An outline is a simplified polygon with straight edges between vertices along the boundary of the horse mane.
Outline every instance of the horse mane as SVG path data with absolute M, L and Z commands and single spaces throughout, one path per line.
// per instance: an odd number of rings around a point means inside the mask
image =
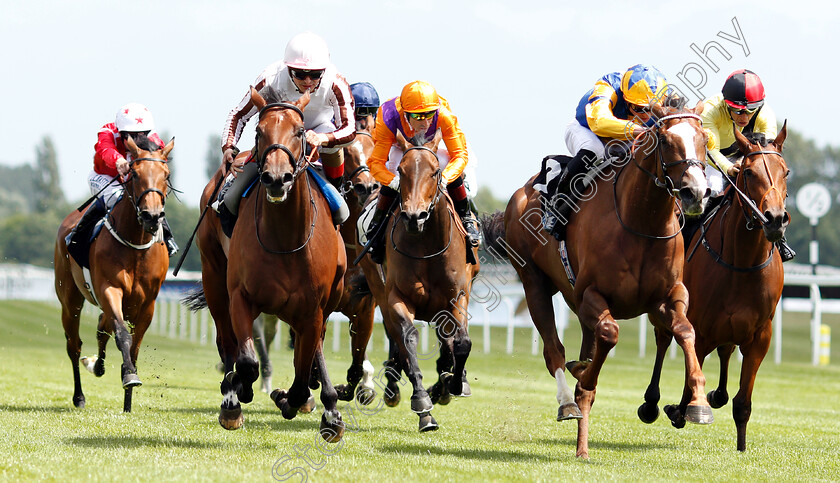
M 153 152 L 157 151 L 161 149 L 161 147 L 150 139 L 145 133 L 141 132 L 133 133 L 127 133 L 127 135 L 132 138 L 135 143 L 139 148 L 149 152 Z
M 290 100 L 284 96 L 281 92 L 275 89 L 271 85 L 267 85 L 260 93 L 263 97 L 267 104 L 280 103 L 290 103 Z
M 761 147 L 766 147 L 772 140 L 767 139 L 765 134 L 760 132 L 752 132 L 748 133 L 742 133 L 750 143 L 755 144 Z

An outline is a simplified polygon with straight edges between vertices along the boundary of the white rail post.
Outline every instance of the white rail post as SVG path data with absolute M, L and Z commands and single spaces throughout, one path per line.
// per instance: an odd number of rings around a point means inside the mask
M 647 314 L 642 314 L 639 318 L 639 358 L 644 358 L 646 350 L 647 336 L 647 331 L 648 321 Z
M 821 297 L 819 287 L 816 283 L 812 283 L 810 288 L 811 288 L 812 313 L 811 326 L 812 356 L 812 364 L 815 366 L 819 365 L 820 332 L 822 307 L 821 306 Z
M 491 345 L 490 342 L 490 312 L 485 309 L 483 311 L 483 350 L 485 354 L 489 354 Z

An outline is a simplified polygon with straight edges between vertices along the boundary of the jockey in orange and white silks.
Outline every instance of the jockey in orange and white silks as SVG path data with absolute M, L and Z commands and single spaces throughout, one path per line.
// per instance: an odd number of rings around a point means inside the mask
M 368 165 L 374 178 L 382 184 L 377 206 L 369 232 L 369 239 L 378 230 L 386 212 L 399 194 L 399 177 L 396 172 L 403 153 L 395 144 L 397 133 L 401 133 L 407 140 L 414 138 L 432 140 L 439 129 L 446 149 L 439 148 L 438 153 L 443 180 L 468 233 L 472 244 L 477 246 L 480 236 L 470 211 L 470 202 L 465 184 L 465 170 L 469 165 L 470 152 L 465 137 L 447 100 L 439 95 L 430 83 L 418 80 L 405 85 L 400 95 L 383 103 L 377 114 L 374 136 L 374 149 L 368 161 Z M 370 255 L 377 263 L 381 263 L 385 245 L 374 244 Z
M 256 80 L 254 86 L 256 90 L 261 92 L 269 85 L 286 101 L 295 102 L 308 90 L 310 94 L 310 101 L 304 110 L 305 135 L 309 144 L 318 147 L 326 176 L 335 186 L 339 185 L 343 174 L 343 148 L 355 139 L 355 123 L 353 109 L 353 98 L 348 83 L 332 63 L 326 43 L 322 38 L 310 32 L 304 32 L 293 37 L 287 44 L 283 60 L 267 66 Z M 229 114 L 222 133 L 222 150 L 226 166 L 230 164 L 238 151 L 235 147 L 248 120 L 259 111 L 251 101 L 250 88 L 243 99 Z
M 117 202 L 123 194 L 123 188 L 116 178 L 126 176 L 130 170 L 130 156 L 125 145 L 125 139 L 130 136 L 135 142 L 145 138 L 150 143 L 163 149 L 164 143 L 155 131 L 154 118 L 147 107 L 138 103 L 130 103 L 121 107 L 117 112 L 114 122 L 103 125 L 97 135 L 95 147 L 93 170 L 88 174 L 88 184 L 92 195 L 98 195 L 99 201 L 89 207 L 68 237 L 71 243 L 78 242 L 74 238 L 75 233 L 85 233 L 91 225 L 99 221 Z M 170 256 L 174 255 L 178 250 L 166 218 L 162 218 L 164 237 Z

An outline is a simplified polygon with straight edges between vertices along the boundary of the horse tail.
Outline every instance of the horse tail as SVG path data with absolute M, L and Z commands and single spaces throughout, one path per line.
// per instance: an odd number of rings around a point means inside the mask
M 197 287 L 187 293 L 187 295 L 181 299 L 181 303 L 191 311 L 196 312 L 208 307 L 203 286 L 199 283 Z
M 485 245 L 485 249 L 501 255 L 507 257 L 507 250 L 499 243 L 505 239 L 504 213 L 497 210 L 495 213 L 487 215 L 487 214 L 481 216 L 480 223 L 482 229 Z

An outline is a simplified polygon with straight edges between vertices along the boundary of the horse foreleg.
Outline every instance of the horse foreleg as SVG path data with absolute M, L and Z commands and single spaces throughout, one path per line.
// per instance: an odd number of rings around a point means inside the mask
M 253 334 L 253 322 L 259 314 L 246 298 L 241 290 L 236 290 L 231 294 L 230 311 L 232 327 L 237 341 L 237 355 L 235 369 L 240 386 L 236 388 L 239 401 L 243 403 L 250 403 L 253 399 L 253 383 L 259 378 L 259 366 L 254 345 Z
M 398 346 L 400 359 L 405 373 L 413 387 L 413 393 L 411 399 L 411 410 L 420 417 L 419 428 L 421 432 L 425 431 L 436 430 L 438 426 L 431 414 L 433 404 L 429 395 L 422 384 L 422 373 L 419 367 L 416 353 L 419 335 L 418 331 L 413 324 L 414 314 L 413 308 L 403 301 L 396 294 L 392 293 L 389 296 L 389 323 L 387 328 L 392 339 Z
M 656 352 L 655 361 L 649 385 L 644 395 L 644 403 L 637 409 L 637 414 L 641 421 L 649 424 L 655 422 L 659 415 L 658 403 L 660 399 L 660 378 L 666 352 L 672 340 L 671 334 L 659 327 L 655 327 L 654 331 L 656 339 Z
M 136 319 L 133 323 L 133 329 L 132 344 L 130 350 L 131 363 L 136 367 L 140 348 L 144 335 L 151 323 L 154 310 L 154 301 L 150 301 L 142 311 L 138 312 Z M 132 406 L 132 394 L 134 386 L 132 385 L 124 388 L 124 412 L 131 412 Z
M 744 452 L 746 448 L 746 427 L 751 415 L 751 398 L 758 369 L 769 349 L 772 331 L 772 321 L 768 320 L 756 336 L 751 342 L 741 345 L 741 350 L 744 356 L 742 364 L 739 390 L 733 399 L 733 418 L 736 424 L 737 438 L 737 451 Z
M 707 394 L 707 398 L 711 407 L 716 409 L 722 407 L 728 402 L 729 398 L 727 389 L 728 379 L 728 372 L 730 360 L 735 348 L 735 344 L 726 344 L 718 347 L 717 351 L 720 363 L 720 375 L 717 389 L 711 391 Z M 702 364 L 703 360 L 698 352 L 698 356 Z
M 557 332 L 554 309 L 551 298 L 556 291 L 550 289 L 553 285 L 549 278 L 542 272 L 538 272 L 533 263 L 524 266 L 520 272 L 520 276 L 526 296 L 526 301 L 532 320 L 540 335 L 544 345 L 543 354 L 547 370 L 551 376 L 555 378 L 557 386 L 557 392 L 556 399 L 559 405 L 557 419 L 559 421 L 573 419 L 580 419 L 582 415 L 576 403 L 574 394 L 566 380 L 566 359 L 565 350 Z
M 105 361 L 107 344 L 114 330 L 114 325 L 109 323 L 113 319 L 106 318 L 104 313 L 100 313 L 98 323 L 96 335 L 98 346 L 98 355 L 93 363 L 91 372 L 98 377 L 104 376 L 105 371 Z
M 320 433 L 323 439 L 331 443 L 338 443 L 342 438 L 345 430 L 345 426 L 341 418 L 341 415 L 336 406 L 338 395 L 330 380 L 323 354 L 322 341 L 318 341 L 318 350 L 316 350 L 314 363 L 318 367 L 321 385 L 321 401 L 325 408 L 321 419 L 320 428 Z
M 392 407 L 396 407 L 399 403 L 401 399 L 399 385 L 406 383 L 401 379 L 402 365 L 400 362 L 400 350 L 397 344 L 388 332 L 389 323 L 385 321 L 386 332 L 389 342 L 389 358 L 384 364 L 384 369 L 386 381 L 386 386 L 384 390 L 383 398 L 387 406 Z
M 437 325 L 436 335 L 439 341 L 439 355 L 436 361 L 436 371 L 438 375 L 438 380 L 432 386 L 427 389 L 433 403 L 434 404 L 448 405 L 451 400 L 450 383 L 453 379 L 453 368 L 455 364 L 453 345 L 454 338 L 451 333 L 455 330 L 446 326 L 454 326 L 454 322 L 446 321 L 450 323 L 436 321 Z
M 686 391 L 690 391 L 690 400 L 685 409 L 685 419 L 689 422 L 700 424 L 711 424 L 714 418 L 705 393 L 705 377 L 702 371 L 702 366 L 698 358 L 695 345 L 696 333 L 686 316 L 688 293 L 685 287 L 681 282 L 673 287 L 669 296 L 659 308 L 658 312 L 659 318 L 670 330 L 683 351 L 685 356 Z
M 316 362 L 316 353 L 322 340 L 324 320 L 322 312 L 314 315 L 313 322 L 304 322 L 296 327 L 294 355 L 295 378 L 288 391 L 276 390 L 272 392 L 271 397 L 281 411 L 284 418 L 291 419 L 295 417 L 302 406 L 310 404 L 311 393 L 309 385 L 313 366 Z
M 367 360 L 366 351 L 373 329 L 375 305 L 372 296 L 368 295 L 363 305 L 363 309 L 359 313 L 348 316 L 352 356 L 352 362 L 347 372 L 347 385 L 338 385 L 340 399 L 347 401 L 351 400 L 355 391 L 355 396 L 359 402 L 366 405 L 371 403 L 375 396 L 373 381 L 373 367 Z M 343 397 L 341 394 L 343 388 Z
M 101 296 L 103 313 L 101 325 L 113 328 L 114 337 L 116 345 L 122 356 L 121 375 L 123 388 L 143 385 L 136 373 L 136 368 L 131 358 L 132 336 L 125 324 L 124 317 L 122 310 L 122 290 L 116 287 L 108 287 L 103 292 Z
M 452 311 L 452 315 L 457 322 L 455 326 L 455 332 L 452 338 L 452 348 L 454 360 L 453 375 L 450 385 L 450 392 L 456 396 L 461 396 L 469 386 L 465 379 L 466 372 L 465 368 L 467 360 L 471 351 L 472 344 L 468 332 L 468 319 L 467 308 L 469 304 L 469 295 L 465 294 L 458 302 L 458 304 Z

